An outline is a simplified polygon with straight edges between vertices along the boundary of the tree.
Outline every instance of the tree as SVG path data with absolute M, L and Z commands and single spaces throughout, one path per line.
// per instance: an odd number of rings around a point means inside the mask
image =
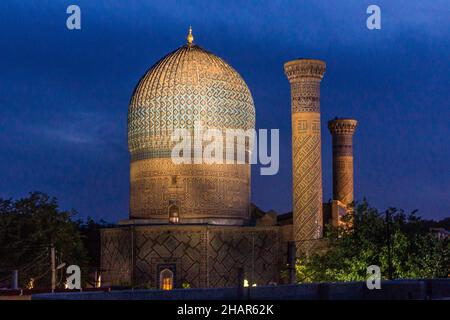
M 60 211 L 56 199 L 39 192 L 31 192 L 28 197 L 14 201 L 10 199 L 0 199 L 0 278 L 9 279 L 11 270 L 19 268 L 20 285 L 25 288 L 32 277 L 35 287 L 50 287 L 50 264 L 49 247 L 54 244 L 57 254 L 57 264 L 62 263 L 79 265 L 83 270 L 87 262 L 87 254 L 79 231 L 80 221 L 75 222 L 71 219 L 76 215 L 76 211 Z M 60 285 L 63 283 L 62 278 L 58 278 Z M 60 270 L 60 276 L 64 275 Z
M 388 278 L 388 269 L 389 261 L 386 228 L 389 223 L 391 246 L 391 262 L 393 274 L 393 278 L 424 278 L 447 277 L 450 272 L 450 248 L 448 239 L 440 240 L 429 232 L 429 223 L 421 220 L 414 211 L 407 215 L 401 210 L 390 208 L 385 213 L 379 213 L 376 209 L 372 208 L 365 201 L 355 207 L 354 213 L 343 218 L 347 226 L 341 226 L 337 228 L 327 227 L 325 238 L 327 245 L 325 252 L 300 257 L 297 262 L 297 274 L 298 282 L 339 281 L 348 281 L 365 280 L 367 276 L 367 266 L 376 265 L 380 266 L 383 278 Z M 386 221 L 386 213 L 390 218 Z
M 107 227 L 112 227 L 113 225 L 102 220 L 98 222 L 88 216 L 86 222 L 79 221 L 79 230 L 82 237 L 83 244 L 87 251 L 88 259 L 88 267 L 89 271 L 98 271 L 100 267 L 101 245 L 100 233 L 100 229 Z M 91 281 L 91 286 L 95 282 Z

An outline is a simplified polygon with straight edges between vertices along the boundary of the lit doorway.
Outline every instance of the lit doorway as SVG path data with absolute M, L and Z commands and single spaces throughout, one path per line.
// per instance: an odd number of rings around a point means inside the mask
M 169 215 L 169 221 L 170 223 L 175 224 L 179 223 L 179 208 L 176 204 L 176 202 L 175 200 L 171 200 L 169 203 L 168 211 Z
M 165 268 L 167 269 L 163 269 L 160 273 L 160 285 L 160 289 L 165 290 L 171 290 L 173 289 L 174 281 L 174 274 L 172 270 Z

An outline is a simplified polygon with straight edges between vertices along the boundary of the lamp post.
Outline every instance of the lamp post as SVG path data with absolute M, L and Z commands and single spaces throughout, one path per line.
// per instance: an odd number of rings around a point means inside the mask
M 296 271 L 295 267 L 296 259 L 296 246 L 295 242 L 289 242 L 288 245 L 288 256 L 289 276 L 289 284 L 295 284 L 296 282 Z
M 13 290 L 17 290 L 19 289 L 18 282 L 18 270 L 13 270 L 12 275 L 12 282 L 11 287 Z
M 52 294 L 55 290 L 56 286 L 56 257 L 55 248 L 54 244 L 51 244 L 50 250 L 51 266 L 51 288 Z
M 388 279 L 391 280 L 392 280 L 392 266 L 391 247 L 391 243 L 390 224 L 390 210 L 388 209 L 385 214 L 386 226 L 386 235 L 388 254 Z

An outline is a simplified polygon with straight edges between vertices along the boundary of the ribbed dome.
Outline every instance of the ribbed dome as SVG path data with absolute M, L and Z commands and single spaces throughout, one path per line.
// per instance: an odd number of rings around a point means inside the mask
M 176 142 L 171 141 L 171 134 L 176 129 L 188 129 L 193 133 L 194 125 L 200 123 L 203 129 L 253 129 L 255 122 L 255 111 L 251 94 L 246 84 L 237 72 L 220 58 L 192 43 L 193 38 L 190 33 L 188 44 L 167 55 L 149 69 L 139 82 L 130 101 L 128 117 L 128 143 L 131 156 L 130 173 L 130 219 L 143 219 L 141 223 L 167 223 L 175 213 L 181 223 L 243 224 L 249 217 L 250 191 L 250 164 L 216 164 L 194 163 L 176 164 L 172 161 L 171 152 Z M 245 148 L 247 155 L 251 148 L 246 144 Z
M 173 130 L 179 128 L 192 128 L 195 121 L 201 120 L 204 128 L 220 128 L 247 129 L 254 128 L 255 114 L 252 96 L 247 86 L 239 74 L 228 64 L 220 58 L 196 45 L 186 44 L 163 58 L 147 71 L 138 84 L 132 97 L 129 108 L 128 129 L 128 135 L 129 149 L 133 160 L 148 158 L 170 156 L 170 135 Z

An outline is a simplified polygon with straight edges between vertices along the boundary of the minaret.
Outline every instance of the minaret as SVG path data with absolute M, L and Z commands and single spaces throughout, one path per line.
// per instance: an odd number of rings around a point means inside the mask
M 286 62 L 284 66 L 286 75 L 291 85 L 292 138 L 293 176 L 293 236 L 296 243 L 297 255 L 303 253 L 307 254 L 314 249 L 314 245 L 322 236 L 323 219 L 322 214 L 322 182 L 321 149 L 320 98 L 320 83 L 326 70 L 326 65 L 323 61 L 311 59 L 300 59 Z
M 328 127 L 332 136 L 333 164 L 333 200 L 337 200 L 347 207 L 354 201 L 354 185 L 353 162 L 353 135 L 357 125 L 357 121 L 353 119 L 337 119 L 337 118 L 328 122 Z

